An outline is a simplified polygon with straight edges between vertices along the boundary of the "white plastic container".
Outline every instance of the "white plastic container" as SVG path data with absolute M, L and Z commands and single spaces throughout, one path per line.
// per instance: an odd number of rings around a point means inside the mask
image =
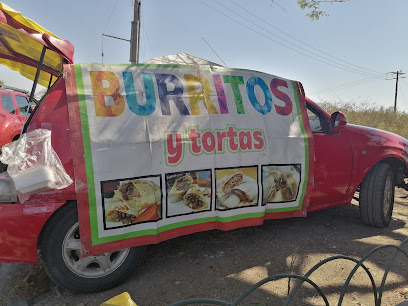
M 30 194 L 42 192 L 53 188 L 53 183 L 55 179 L 53 170 L 49 166 L 45 165 L 37 166 L 20 172 L 19 173 L 10 175 L 14 183 L 16 190 L 21 193 L 26 194 Z

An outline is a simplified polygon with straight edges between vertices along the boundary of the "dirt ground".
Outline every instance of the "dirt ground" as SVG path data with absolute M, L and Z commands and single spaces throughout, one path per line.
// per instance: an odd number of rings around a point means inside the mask
M 166 305 L 189 298 L 205 297 L 232 302 L 253 284 L 269 276 L 284 273 L 305 274 L 312 266 L 329 257 L 340 254 L 347 255 L 359 259 L 375 247 L 386 244 L 398 245 L 408 237 L 408 193 L 397 188 L 393 218 L 390 227 L 382 229 L 369 227 L 362 224 L 359 217 L 358 206 L 354 204 L 311 213 L 305 218 L 298 218 L 266 221 L 262 226 L 239 229 L 227 232 L 211 231 L 177 238 L 149 247 L 143 263 L 134 275 L 119 287 L 101 293 L 91 294 L 74 294 L 56 286 L 48 279 L 40 265 L 0 264 L 0 305 L 98 305 L 116 295 L 126 291 L 139 306 L 156 305 Z M 342 287 L 355 264 L 348 261 L 338 260 L 325 264 L 311 275 L 310 279 L 320 287 L 328 298 L 330 305 L 337 305 Z M 408 302 L 408 258 L 398 255 L 388 275 L 382 300 L 382 305 L 396 305 L 403 302 Z M 294 283 L 285 279 L 268 283 L 257 289 L 242 301 L 240 305 L 282 305 L 289 289 L 294 287 Z M 353 278 L 342 305 L 374 305 L 373 293 L 369 279 L 363 270 L 359 269 Z M 389 248 L 370 257 L 366 263 L 379 288 L 387 265 L 395 249 Z M 290 305 L 324 305 L 323 301 L 310 285 L 303 285 Z M 408 253 L 408 242 L 404 249 Z

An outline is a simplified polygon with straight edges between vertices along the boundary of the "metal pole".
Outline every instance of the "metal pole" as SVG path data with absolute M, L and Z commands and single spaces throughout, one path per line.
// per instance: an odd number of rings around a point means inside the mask
M 396 83 L 395 94 L 394 109 L 394 113 L 396 113 L 397 101 L 398 84 L 399 75 L 399 71 L 397 71 L 396 74 Z
M 25 131 L 26 127 L 27 119 L 29 111 L 30 106 L 31 108 L 31 103 L 34 97 L 35 92 L 43 63 L 47 47 L 46 49 L 45 45 L 42 50 L 38 64 L 36 73 L 34 81 L 30 95 L 26 113 L 25 115 L 24 122 L 22 129 L 20 133 L 20 138 L 21 136 L 21 134 Z
M 38 81 L 40 74 L 46 51 L 47 48 L 44 46 L 42 50 L 38 64 L 36 73 L 30 96 L 29 98 L 29 102 L 32 102 Z
M 394 107 L 394 113 L 396 113 L 397 109 L 397 101 L 398 87 L 398 83 L 399 79 L 405 78 L 406 77 L 402 76 L 406 74 L 402 72 L 402 70 L 399 71 L 391 72 L 388 73 L 395 75 L 396 75 L 396 83 L 395 90 Z M 390 80 L 395 78 L 386 78 L 386 80 Z
M 104 34 L 101 35 L 104 36 L 117 39 L 126 41 L 131 42 L 131 40 L 118 37 L 110 35 Z
M 130 51 L 130 62 L 133 64 L 138 64 L 139 62 L 139 56 L 140 34 L 140 12 L 141 0 L 134 0 L 134 19 L 131 24 L 131 37 L 130 42 L 131 46 Z

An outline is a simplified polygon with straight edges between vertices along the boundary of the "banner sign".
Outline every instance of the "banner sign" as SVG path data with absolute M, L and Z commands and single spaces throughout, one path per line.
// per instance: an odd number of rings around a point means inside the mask
M 311 135 L 300 83 L 260 72 L 207 66 L 129 65 L 88 65 L 69 65 L 66 77 L 74 155 L 76 159 L 75 171 L 82 244 L 91 254 L 101 250 L 155 243 L 178 236 L 203 230 L 218 229 L 224 230 L 260 224 L 266 219 L 305 215 L 308 202 L 309 163 Z

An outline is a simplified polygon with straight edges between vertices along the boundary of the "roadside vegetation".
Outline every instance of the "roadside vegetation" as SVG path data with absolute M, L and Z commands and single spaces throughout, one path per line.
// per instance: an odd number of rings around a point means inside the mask
M 387 108 L 370 103 L 336 102 L 330 102 L 326 101 L 317 103 L 330 114 L 336 111 L 341 111 L 346 114 L 349 123 L 360 125 L 367 126 L 384 130 L 395 133 L 402 136 L 408 140 L 408 113 L 400 112 L 394 113 L 393 107 Z

